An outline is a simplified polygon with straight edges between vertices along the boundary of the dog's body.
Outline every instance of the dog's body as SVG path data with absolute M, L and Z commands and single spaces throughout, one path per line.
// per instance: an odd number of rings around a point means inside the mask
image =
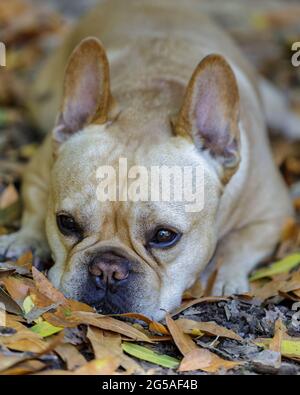
M 41 258 L 48 254 L 48 242 L 55 262 L 49 273 L 49 278 L 69 296 L 96 305 L 104 298 L 109 311 L 136 310 L 160 319 L 163 315 L 160 309 L 169 311 L 180 303 L 182 293 L 196 281 L 210 261 L 223 261 L 214 288 L 214 294 L 229 294 L 247 291 L 247 274 L 257 263 L 271 254 L 278 240 L 283 222 L 292 212 L 291 203 L 286 189 L 272 160 L 256 75 L 229 38 L 202 14 L 198 0 L 182 1 L 111 0 L 103 2 L 84 19 L 48 63 L 37 82 L 30 105 L 41 127 L 52 129 L 61 98 L 64 69 L 71 51 L 86 36 L 96 36 L 106 48 L 110 66 L 110 84 L 102 47 L 91 40 L 82 45 L 73 56 L 66 72 L 63 105 L 56 127 L 30 165 L 24 177 L 23 195 L 25 211 L 20 232 L 0 239 L 0 253 L 15 257 L 30 246 Z M 119 157 L 128 157 L 131 164 L 203 166 L 205 174 L 205 208 L 199 213 L 183 213 L 182 204 L 159 202 L 119 202 L 100 204 L 96 197 L 97 180 L 94 174 L 99 166 L 109 164 L 115 167 Z M 121 297 L 116 290 L 114 296 L 99 296 L 90 282 L 87 267 L 99 255 L 106 266 L 113 267 L 121 281 Z M 153 226 L 179 229 L 182 238 L 172 248 L 145 248 L 145 235 Z M 61 236 L 55 216 L 61 212 L 70 214 L 86 229 L 83 237 L 76 240 Z M 102 94 L 96 105 L 86 95 L 87 87 L 93 91 L 83 73 L 90 73 Z M 219 56 L 205 57 L 213 52 L 224 56 L 232 68 Z M 97 70 L 96 55 L 102 59 L 101 68 Z M 47 244 L 44 229 L 45 217 L 47 221 Z M 123 258 L 127 263 L 114 263 Z M 77 80 L 82 76 L 82 87 Z M 51 145 L 54 137 L 54 154 Z M 102 262 L 100 273 L 104 273 Z

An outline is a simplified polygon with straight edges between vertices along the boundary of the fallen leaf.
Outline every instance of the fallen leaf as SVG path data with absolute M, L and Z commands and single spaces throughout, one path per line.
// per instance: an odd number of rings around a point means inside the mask
M 81 324 L 95 326 L 95 327 L 113 332 L 119 333 L 132 339 L 139 341 L 151 342 L 148 336 L 139 330 L 135 329 L 133 326 L 126 323 L 118 320 L 111 317 L 89 312 L 76 311 L 72 312 L 63 319 L 62 316 L 58 317 L 51 313 L 46 313 L 43 317 L 48 320 L 49 317 L 51 323 L 55 322 L 60 324 L 65 327 L 73 327 Z
M 78 375 L 110 375 L 115 373 L 119 365 L 119 362 L 117 358 L 113 357 L 109 357 L 99 360 L 94 360 L 90 362 L 76 370 L 74 371 Z
M 0 352 L 0 372 L 4 371 L 10 368 L 20 362 L 26 359 L 27 358 L 22 355 L 4 355 L 4 354 Z
M 45 351 L 47 348 L 47 343 L 45 343 L 39 335 L 33 332 L 20 323 L 18 322 L 14 322 L 8 319 L 6 323 L 7 327 L 16 329 L 18 331 L 10 336 L 0 336 L 0 345 L 4 346 L 12 350 L 19 351 L 29 351 L 35 353 L 39 353 Z
M 279 294 L 279 292 L 287 293 L 296 290 L 300 288 L 300 272 L 296 272 L 281 279 L 275 279 L 267 283 L 263 286 L 252 291 L 254 296 L 259 299 L 264 301 L 270 298 Z
M 149 329 L 154 332 L 159 333 L 163 335 L 168 335 L 170 334 L 168 329 L 162 324 L 158 322 L 154 321 L 152 321 L 149 326 Z
M 296 338 L 292 339 L 283 339 L 281 343 L 281 355 L 286 358 L 295 359 L 300 361 L 300 338 Z M 256 339 L 255 342 L 258 346 L 267 348 L 268 349 L 273 339 L 262 338 L 260 339 Z
M 55 351 L 67 365 L 67 369 L 72 371 L 86 364 L 87 362 L 83 355 L 79 352 L 75 346 L 70 344 L 65 343 L 60 345 L 55 348 Z
M 3 375 L 23 375 L 32 374 L 37 372 L 40 371 L 46 367 L 45 363 L 42 362 L 37 360 L 29 360 L 22 362 L 17 364 L 17 365 L 10 368 L 1 373 Z
M 131 318 L 142 321 L 148 324 L 149 325 L 149 329 L 154 332 L 160 333 L 164 335 L 169 335 L 169 332 L 166 327 L 162 324 L 156 321 L 153 321 L 149 318 L 142 314 L 138 313 L 122 313 L 124 314 L 112 315 L 110 316 L 114 317 L 112 316 L 119 317 L 124 317 Z
M 215 373 L 221 369 L 228 370 L 233 368 L 242 364 L 242 362 L 236 362 L 225 360 L 221 358 L 215 354 L 206 349 L 197 348 L 197 349 L 192 350 L 185 356 L 180 364 L 179 368 L 179 372 L 185 372 L 190 371 L 201 370 L 210 373 Z
M 129 357 L 123 353 L 121 342 L 121 335 L 112 333 L 105 332 L 98 328 L 93 328 L 89 327 L 88 329 L 87 336 L 92 346 L 96 360 L 97 359 L 107 358 L 105 357 L 113 356 L 119 359 L 120 366 L 124 368 L 127 374 L 131 374 L 135 373 L 142 374 L 144 373 L 143 369 L 133 360 Z
M 296 254 L 291 255 L 265 268 L 260 269 L 253 273 L 250 278 L 250 281 L 254 281 L 262 278 L 275 276 L 275 275 L 283 273 L 287 273 L 289 272 L 300 264 L 300 254 L 296 252 Z
M 14 301 L 21 307 L 22 307 L 24 299 L 25 299 L 29 292 L 30 286 L 28 282 L 26 282 L 22 277 L 22 280 L 16 277 L 12 276 L 10 276 L 10 277 L 2 279 L 1 281 L 4 285 L 7 291 Z
M 0 210 L 3 210 L 11 206 L 18 201 L 19 197 L 18 193 L 16 189 L 13 184 L 10 184 L 2 193 L 0 196 Z
M 198 299 L 204 296 L 204 290 L 200 281 L 196 281 L 194 285 L 189 289 L 186 291 L 185 292 L 182 298 L 183 300 Z
M 48 279 L 38 270 L 34 267 L 32 267 L 32 271 L 33 279 L 35 283 L 35 285 L 38 291 L 52 301 L 56 303 L 64 305 L 68 305 L 68 302 L 63 293 L 56 289 Z
M 169 331 L 176 345 L 179 350 L 183 355 L 187 355 L 192 350 L 197 348 L 197 346 L 191 338 L 183 332 L 181 328 L 177 325 L 176 321 L 173 320 L 169 314 L 167 314 L 166 317 L 166 323 Z
M 159 354 L 145 347 L 135 344 L 124 342 L 122 345 L 123 350 L 130 355 L 135 357 L 152 363 L 167 368 L 174 369 L 178 367 L 180 361 L 175 358 L 165 355 Z
M 269 350 L 273 351 L 278 353 L 278 359 L 275 364 L 275 368 L 280 368 L 281 364 L 281 350 L 283 337 L 286 330 L 285 326 L 279 318 L 275 323 L 274 337 L 271 341 L 269 346 Z
M 39 335 L 44 338 L 50 336 L 51 336 L 63 330 L 64 328 L 54 326 L 48 322 L 46 321 L 42 321 L 35 325 L 30 328 L 31 331 Z
M 0 303 L 1 303 L 5 306 L 5 310 L 8 312 L 16 314 L 22 314 L 22 311 L 19 305 L 13 300 L 9 294 L 7 294 L 0 286 Z
M 175 322 L 181 329 L 184 333 L 198 336 L 200 335 L 194 331 L 199 331 L 214 336 L 222 337 L 231 339 L 239 341 L 244 341 L 241 337 L 233 331 L 219 325 L 214 322 L 200 322 L 187 319 L 179 319 Z

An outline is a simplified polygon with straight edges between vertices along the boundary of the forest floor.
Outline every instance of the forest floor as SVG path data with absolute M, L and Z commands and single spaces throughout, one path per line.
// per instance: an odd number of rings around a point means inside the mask
M 67 299 L 49 283 L 45 276 L 32 267 L 32 255 L 29 251 L 16 262 L 0 260 L 0 302 L 5 304 L 6 312 L 0 309 L 0 374 L 60 373 L 79 374 L 94 374 L 123 372 L 127 374 L 181 374 L 185 372 L 196 374 L 300 374 L 300 319 L 297 312 L 300 307 L 300 262 L 300 143 L 292 142 L 282 137 L 273 135 L 271 139 L 275 160 L 291 192 L 296 212 L 295 218 L 287 218 L 280 242 L 271 260 L 263 263 L 251 278 L 251 292 L 245 295 L 223 298 L 211 298 L 207 290 L 194 289 L 186 293 L 181 308 L 160 323 L 134 313 L 121 317 L 103 316 L 84 304 Z M 21 208 L 20 195 L 20 181 L 24 167 L 39 146 L 41 138 L 31 123 L 23 103 L 26 98 L 23 82 L 27 75 L 32 74 L 50 50 L 54 50 L 82 12 L 97 1 L 35 0 L 13 0 L 0 3 L 0 39 L 7 44 L 7 67 L 0 70 L 0 235 L 15 231 L 19 226 Z M 258 71 L 276 84 L 290 100 L 291 107 L 300 114 L 300 69 L 291 65 L 291 43 L 300 40 L 300 7 L 298 1 L 256 0 L 250 2 L 237 0 L 207 0 L 203 2 L 203 11 L 210 12 L 219 23 L 231 33 Z

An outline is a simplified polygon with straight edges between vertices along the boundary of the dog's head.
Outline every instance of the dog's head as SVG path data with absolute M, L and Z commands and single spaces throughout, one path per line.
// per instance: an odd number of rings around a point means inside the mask
M 56 262 L 49 272 L 49 279 L 69 297 L 82 300 L 107 312 L 141 312 L 158 319 L 180 303 L 183 292 L 193 284 L 214 253 L 217 235 L 216 218 L 224 183 L 231 177 L 239 163 L 238 94 L 237 85 L 231 68 L 221 56 L 213 55 L 202 60 L 191 79 L 184 96 L 178 97 L 180 90 L 158 83 L 149 84 L 147 88 L 125 93 L 123 98 L 119 96 L 120 108 L 116 106 L 110 91 L 109 66 L 104 49 L 97 39 L 90 38 L 83 41 L 72 54 L 65 75 L 63 105 L 53 134 L 54 164 L 52 173 L 47 220 L 47 235 Z M 171 169 L 169 198 L 161 199 L 162 188 L 169 188 L 160 176 L 160 168 L 167 172 Z M 194 195 L 199 207 L 191 210 L 192 204 L 184 189 L 197 186 Z M 182 104 L 174 117 L 174 103 L 179 100 Z M 184 199 L 173 198 L 180 190 Z M 185 173 L 191 180 L 183 179 Z M 197 200 L 199 193 L 203 202 Z

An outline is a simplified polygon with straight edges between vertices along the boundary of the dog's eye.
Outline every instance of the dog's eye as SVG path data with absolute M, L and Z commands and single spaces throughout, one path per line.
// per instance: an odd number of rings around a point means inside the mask
M 80 227 L 76 222 L 73 217 L 65 214 L 60 214 L 56 216 L 57 220 L 57 223 L 58 227 L 62 234 L 66 236 L 74 236 L 78 237 L 81 235 L 81 231 Z
M 159 248 L 165 248 L 170 247 L 177 243 L 177 242 L 180 238 L 181 234 L 169 229 L 161 228 L 157 230 L 156 231 L 154 237 L 150 240 L 149 245 L 150 247 Z

